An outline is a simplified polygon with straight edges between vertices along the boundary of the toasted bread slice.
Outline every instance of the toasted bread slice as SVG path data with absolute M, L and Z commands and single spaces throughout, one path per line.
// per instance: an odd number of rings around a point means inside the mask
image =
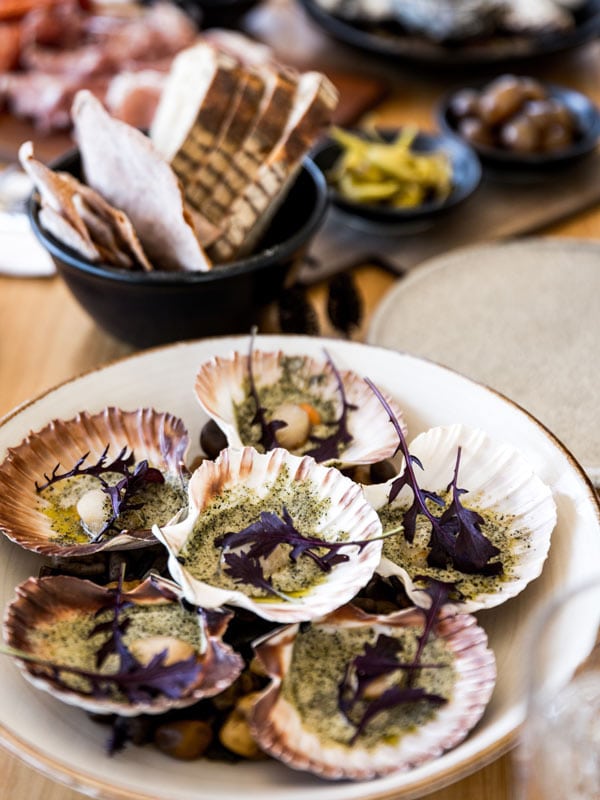
M 244 77 L 237 102 L 232 104 L 229 115 L 215 145 L 198 171 L 190 177 L 185 187 L 186 199 L 191 206 L 202 213 L 202 202 L 210 196 L 215 187 L 222 179 L 233 159 L 242 146 L 256 118 L 265 89 L 265 81 L 259 72 L 247 71 Z
M 159 102 L 150 131 L 150 138 L 157 149 L 171 165 L 185 187 L 199 171 L 207 155 L 215 146 L 233 107 L 239 98 L 243 73 L 238 61 L 205 42 L 199 43 L 181 52 L 174 60 Z
M 338 98 L 338 93 L 333 85 L 324 75 L 314 72 L 309 72 L 302 75 L 299 81 L 294 107 L 289 117 L 283 134 L 265 162 L 258 170 L 255 179 L 233 203 L 226 218 L 221 221 L 222 234 L 210 248 L 211 257 L 217 262 L 222 263 L 245 255 L 255 247 L 284 197 L 300 166 L 302 159 L 319 136 L 329 126 Z
M 76 138 L 79 145 L 86 182 L 113 205 L 125 212 L 131 221 L 148 256 L 156 268 L 168 270 L 205 271 L 211 268 L 211 264 L 197 238 L 177 177 L 146 136 L 131 126 L 110 116 L 99 101 L 88 91 L 82 90 L 75 96 L 72 112 Z
M 259 69 L 265 83 L 263 99 L 254 122 L 244 142 L 221 176 L 212 193 L 201 205 L 202 214 L 212 223 L 220 227 L 221 222 L 227 215 L 232 204 L 255 180 L 261 166 L 276 146 L 282 136 L 291 114 L 298 85 L 298 75 L 293 71 L 266 65 Z

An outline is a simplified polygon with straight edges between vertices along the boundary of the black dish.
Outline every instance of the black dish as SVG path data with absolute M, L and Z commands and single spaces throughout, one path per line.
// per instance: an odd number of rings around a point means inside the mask
M 39 204 L 34 194 L 29 203 L 29 216 L 34 233 L 50 254 L 59 273 L 79 303 L 102 328 L 119 339 L 139 347 L 144 347 L 205 336 L 248 332 L 259 316 L 261 308 L 277 298 L 293 266 L 300 259 L 323 219 L 327 204 L 326 180 L 310 158 L 305 160 L 297 178 L 273 219 L 255 254 L 236 262 L 204 272 L 151 272 L 132 271 L 89 262 L 45 231 L 39 224 Z M 80 160 L 78 152 L 71 152 L 53 164 L 53 168 L 80 176 Z
M 380 57 L 399 62 L 417 62 L 424 65 L 455 67 L 510 65 L 564 52 L 596 38 L 600 33 L 600 0 L 589 0 L 576 15 L 576 23 L 572 30 L 565 32 L 533 36 L 496 36 L 462 44 L 444 45 L 404 32 L 399 26 L 379 27 L 362 25 L 338 17 L 326 11 L 314 0 L 298 0 L 312 19 L 332 37 L 344 43 Z
M 238 26 L 242 17 L 256 5 L 261 0 L 174 0 L 178 6 L 186 10 L 202 29 L 217 27 L 234 28 Z
M 568 108 L 576 123 L 577 135 L 572 144 L 561 150 L 543 153 L 525 153 L 469 142 L 480 158 L 483 165 L 499 170 L 505 169 L 538 172 L 567 166 L 594 151 L 600 136 L 600 111 L 586 96 L 576 91 L 563 87 L 547 84 L 543 84 L 550 98 L 558 100 Z M 440 101 L 437 112 L 438 121 L 441 128 L 449 134 L 461 139 L 451 108 L 453 96 L 461 89 L 457 89 L 447 95 Z M 472 88 L 480 89 L 481 85 Z
M 477 156 L 472 148 L 456 137 L 442 133 L 432 133 L 418 132 L 412 146 L 413 151 L 425 153 L 443 150 L 449 156 L 452 167 L 452 189 L 448 197 L 443 200 L 432 200 L 410 208 L 396 208 L 374 203 L 366 203 L 349 200 L 343 197 L 333 186 L 329 186 L 329 195 L 332 204 L 344 213 L 381 226 L 400 227 L 418 222 L 432 223 L 439 217 L 466 200 L 476 190 L 481 178 L 481 167 Z M 335 140 L 327 139 L 311 151 L 315 162 L 327 176 L 342 152 L 341 146 Z M 397 135 L 398 130 L 385 129 L 378 133 L 389 142 Z

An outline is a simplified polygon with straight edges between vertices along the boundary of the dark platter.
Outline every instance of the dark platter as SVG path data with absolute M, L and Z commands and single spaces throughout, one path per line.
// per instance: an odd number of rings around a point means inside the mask
M 516 35 L 496 36 L 454 45 L 443 45 L 406 32 L 398 25 L 364 25 L 352 22 L 336 16 L 323 9 L 316 0 L 298 0 L 310 17 L 332 37 L 344 43 L 390 60 L 459 67 L 474 65 L 508 65 L 567 51 L 593 39 L 600 34 L 600 0 L 589 0 L 575 15 L 575 26 L 567 32 L 542 34 L 534 36 Z

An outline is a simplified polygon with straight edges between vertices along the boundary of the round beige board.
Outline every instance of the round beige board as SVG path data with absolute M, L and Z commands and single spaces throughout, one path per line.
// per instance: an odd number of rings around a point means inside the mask
M 538 418 L 573 452 L 595 483 L 600 483 L 600 312 L 600 244 L 577 240 L 533 239 L 457 250 L 428 261 L 391 290 L 374 314 L 368 335 L 368 342 L 424 357 L 450 367 L 505 394 Z

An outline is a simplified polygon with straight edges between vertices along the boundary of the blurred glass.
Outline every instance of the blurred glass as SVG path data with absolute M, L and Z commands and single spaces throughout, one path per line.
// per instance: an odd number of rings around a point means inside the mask
M 517 800 L 600 800 L 600 574 L 594 579 L 554 600 L 534 621 L 523 657 L 525 684 L 526 717 L 517 754 Z

